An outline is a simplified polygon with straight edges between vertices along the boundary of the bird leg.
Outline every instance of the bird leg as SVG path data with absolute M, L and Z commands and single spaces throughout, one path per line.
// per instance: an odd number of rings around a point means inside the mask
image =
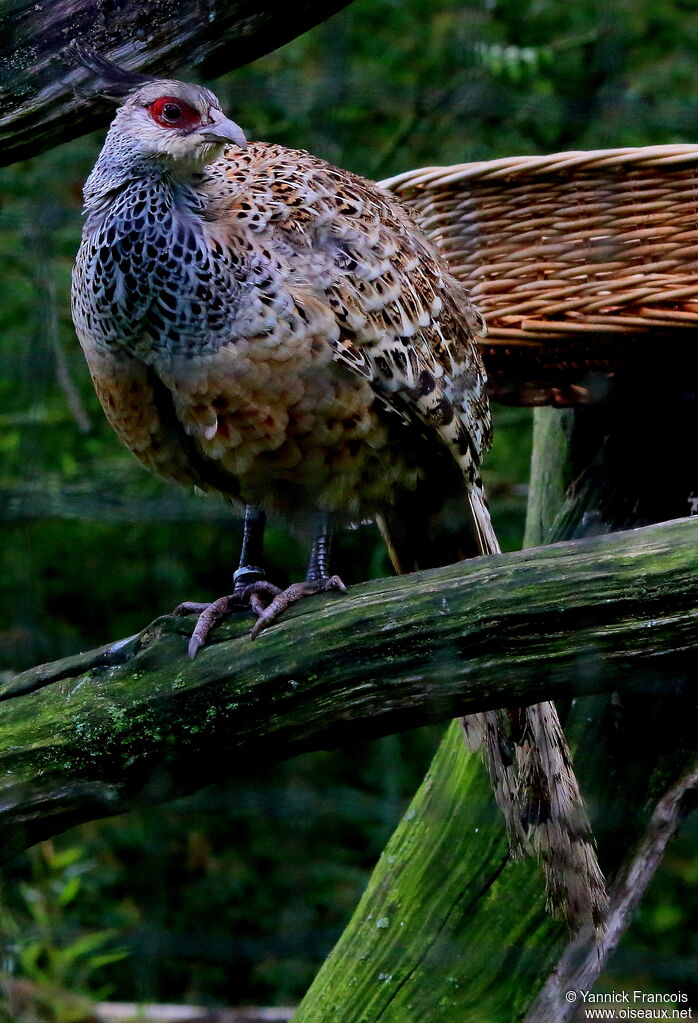
M 276 593 L 267 607 L 258 612 L 258 619 L 251 632 L 251 638 L 255 639 L 259 633 L 281 615 L 285 610 L 305 597 L 332 590 L 346 593 L 346 586 L 338 575 L 329 576 L 329 567 L 331 550 L 332 530 L 327 516 L 323 516 L 319 524 L 312 548 L 305 581 L 292 584 L 284 590 Z M 249 590 L 256 585 L 253 583 Z
M 266 605 L 261 594 L 267 595 L 267 603 L 282 590 L 265 580 L 265 574 L 261 566 L 265 525 L 265 513 L 255 505 L 246 505 L 243 523 L 243 536 L 238 567 L 233 576 L 234 587 L 233 592 L 209 603 L 185 601 L 177 606 L 172 613 L 179 615 L 197 613 L 199 617 L 189 642 L 188 655 L 193 660 L 200 647 L 204 645 L 210 632 L 222 619 L 235 610 L 248 606 L 259 615 Z
M 327 518 L 323 517 L 312 547 L 305 581 L 293 584 L 283 590 L 266 580 L 264 570 L 259 566 L 262 559 L 265 516 L 262 509 L 249 505 L 245 509 L 242 543 L 239 566 L 233 575 L 234 591 L 210 603 L 184 602 L 177 606 L 173 613 L 180 615 L 195 613 L 199 615 L 188 646 L 189 657 L 193 659 L 213 628 L 225 617 L 235 610 L 248 607 L 258 616 L 251 633 L 252 640 L 289 607 L 304 597 L 331 590 L 346 592 L 346 588 L 339 576 L 329 576 L 328 570 L 331 547 L 332 532 Z

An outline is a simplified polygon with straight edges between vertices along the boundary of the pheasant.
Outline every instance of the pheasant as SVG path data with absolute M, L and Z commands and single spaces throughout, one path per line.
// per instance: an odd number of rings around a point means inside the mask
M 483 493 L 480 462 L 491 435 L 485 373 L 474 337 L 485 328 L 470 299 L 405 207 L 379 186 L 311 155 L 269 143 L 248 143 L 239 127 L 224 115 L 215 94 L 200 86 L 128 72 L 92 52 L 76 51 L 77 58 L 107 83 L 103 93 L 122 102 L 84 190 L 86 220 L 73 275 L 73 320 L 100 400 L 110 422 L 128 448 L 149 468 L 172 481 L 214 492 L 245 511 L 243 545 L 233 593 L 210 605 L 180 605 L 201 612 L 189 649 L 193 656 L 215 622 L 234 607 L 246 603 L 258 614 L 254 635 L 291 603 L 310 593 L 345 588 L 328 570 L 332 526 L 375 518 L 399 573 L 500 551 Z M 544 863 L 549 901 L 574 925 L 601 920 L 605 889 L 565 740 L 553 703 L 513 712 L 491 712 L 463 719 L 467 739 L 481 744 L 514 852 L 537 851 Z M 316 528 L 307 579 L 282 592 L 266 580 L 260 565 L 265 513 L 282 516 L 299 529 Z

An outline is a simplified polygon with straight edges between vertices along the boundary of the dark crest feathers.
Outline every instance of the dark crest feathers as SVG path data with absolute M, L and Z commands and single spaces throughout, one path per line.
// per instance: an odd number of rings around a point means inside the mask
M 74 41 L 67 47 L 66 52 L 80 64 L 94 73 L 106 84 L 106 88 L 99 88 L 100 94 L 112 99 L 121 99 L 134 89 L 138 87 L 156 80 L 153 76 L 129 70 L 114 63 L 99 54 L 90 48 Z

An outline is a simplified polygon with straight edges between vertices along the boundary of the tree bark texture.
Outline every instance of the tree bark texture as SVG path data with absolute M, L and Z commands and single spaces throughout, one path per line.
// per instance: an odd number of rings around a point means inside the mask
M 191 75 L 195 66 L 204 78 L 216 77 L 272 51 L 343 8 L 350 0 L 299 0 L 289 5 L 276 0 L 151 0 L 147 4 L 121 0 L 6 0 L 0 19 L 0 162 L 2 166 L 36 154 L 106 123 L 113 108 L 98 97 L 99 84 L 65 49 L 73 41 L 86 45 L 130 69 L 169 76 Z
M 356 586 L 348 597 L 329 596 L 306 601 L 253 643 L 249 640 L 250 617 L 242 612 L 220 627 L 193 663 L 186 658 L 186 644 L 194 619 L 163 618 L 129 640 L 27 671 L 0 686 L 0 851 L 6 856 L 80 821 L 125 811 L 138 800 L 159 801 L 178 796 L 256 762 L 280 760 L 307 750 L 340 746 L 344 741 L 383 735 L 476 710 L 630 687 L 647 688 L 670 679 L 672 690 L 691 684 L 698 658 L 698 552 L 695 521 L 685 520 L 657 527 L 465 563 L 438 570 Z M 479 777 L 479 761 L 460 754 L 462 741 L 454 742 L 448 759 L 456 771 Z M 498 849 L 502 837 L 500 820 L 487 795 L 480 797 L 483 818 Z M 481 869 L 489 863 L 489 851 L 484 850 Z M 499 863 L 507 856 L 502 844 Z

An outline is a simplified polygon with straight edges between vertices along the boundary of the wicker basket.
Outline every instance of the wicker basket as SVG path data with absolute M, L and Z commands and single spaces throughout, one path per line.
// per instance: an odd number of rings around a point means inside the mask
M 540 157 L 520 157 L 411 171 L 381 182 L 411 205 L 422 225 L 448 259 L 456 275 L 466 281 L 490 328 L 483 347 L 494 394 L 524 404 L 565 403 L 584 391 L 574 386 L 594 374 L 610 374 L 627 360 L 645 356 L 660 334 L 683 332 L 698 327 L 698 145 L 667 145 L 639 148 L 563 153 Z

